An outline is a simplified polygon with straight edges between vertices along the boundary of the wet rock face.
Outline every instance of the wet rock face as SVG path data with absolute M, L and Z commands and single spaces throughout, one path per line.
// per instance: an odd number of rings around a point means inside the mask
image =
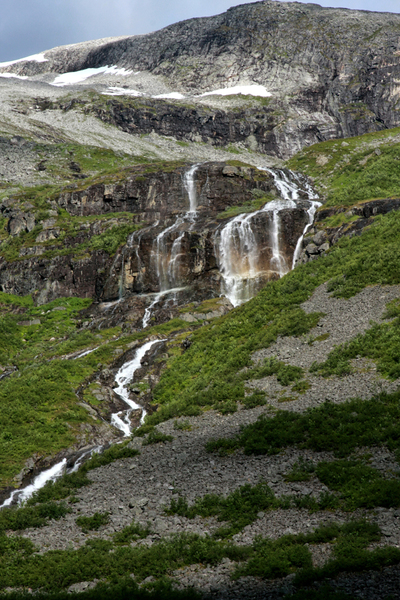
M 58 201 L 58 205 L 74 216 L 98 215 L 110 212 L 131 212 L 138 216 L 138 221 L 152 222 L 160 218 L 164 219 L 189 210 L 188 194 L 184 184 L 184 175 L 189 167 L 185 165 L 169 172 L 160 172 L 146 173 L 142 167 L 134 168 L 125 181 L 114 184 L 98 184 L 78 192 L 63 192 Z M 273 178 L 267 173 L 261 174 L 251 167 L 232 167 L 224 163 L 210 162 L 199 166 L 196 173 L 195 189 L 198 201 L 198 211 L 208 213 L 214 216 L 231 206 L 239 206 L 251 199 L 250 190 L 257 188 L 264 192 L 270 191 L 273 187 Z
M 129 236 L 113 257 L 101 249 L 86 253 L 84 257 L 74 256 L 73 249 L 89 242 L 99 231 L 99 223 L 93 221 L 73 237 L 64 237 L 64 245 L 70 248 L 70 254 L 49 258 L 43 253 L 49 248 L 48 244 L 60 234 L 55 218 L 44 220 L 33 248 L 22 248 L 19 260 L 12 262 L 0 261 L 0 286 L 3 291 L 23 295 L 35 292 L 36 302 L 43 303 L 58 297 L 67 296 L 89 297 L 103 301 L 116 300 L 122 293 L 124 297 L 190 286 L 195 299 L 203 299 L 221 293 L 221 281 L 219 247 L 220 232 L 233 217 L 231 212 L 224 218 L 224 210 L 244 206 L 262 206 L 263 202 L 277 195 L 272 174 L 249 167 L 212 162 L 197 165 L 190 192 L 186 178 L 190 166 L 178 167 L 168 172 L 147 172 L 143 167 L 133 168 L 126 180 L 113 184 L 94 185 L 82 190 L 63 192 L 57 200 L 57 205 L 74 217 L 124 212 L 132 212 L 134 222 L 142 226 Z M 299 200 L 296 208 L 280 211 L 280 251 L 289 271 L 294 249 L 307 221 L 307 203 Z M 263 272 L 263 281 L 274 275 L 271 269 L 272 249 L 272 211 L 257 213 L 252 219 L 252 227 L 255 243 L 259 249 L 258 270 Z M 143 301 L 139 299 L 134 303 L 132 320 L 139 323 L 144 311 Z M 195 199 L 196 211 L 189 212 L 191 194 Z M 166 306 L 165 318 L 170 318 L 170 307 Z M 254 197 L 266 198 L 254 205 Z M 12 218 L 18 221 L 22 219 L 19 214 Z M 112 217 L 120 224 L 122 219 Z

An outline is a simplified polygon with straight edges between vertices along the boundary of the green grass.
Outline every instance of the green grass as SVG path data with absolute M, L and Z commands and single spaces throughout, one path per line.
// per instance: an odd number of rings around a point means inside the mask
M 271 282 L 254 298 L 244 305 L 194 332 L 191 337 L 192 344 L 188 350 L 170 361 L 154 391 L 154 400 L 159 406 L 158 411 L 147 417 L 146 422 L 153 425 L 164 420 L 194 413 L 199 409 L 244 401 L 245 396 L 245 380 L 238 373 L 245 368 L 252 368 L 251 355 L 258 349 L 267 347 L 280 336 L 291 335 L 300 336 L 309 332 L 318 322 L 320 314 L 307 314 L 299 308 L 300 303 L 308 299 L 317 286 L 329 280 L 333 296 L 348 298 L 354 295 L 368 285 L 392 285 L 400 282 L 400 213 L 394 212 L 387 215 L 377 217 L 375 223 L 360 236 L 340 240 L 328 255 L 305 265 L 301 265 L 278 281 Z
M 254 212 L 260 209 L 267 203 L 273 200 L 276 200 L 276 196 L 271 193 L 262 192 L 257 189 L 252 191 L 261 192 L 261 194 L 256 196 L 250 201 L 243 205 L 239 206 L 229 206 L 222 212 L 217 215 L 216 219 L 230 219 L 240 214 L 245 213 L 249 213 Z
M 292 169 L 300 171 L 314 178 L 317 184 L 323 184 L 321 191 L 327 200 L 323 207 L 334 206 L 351 206 L 359 202 L 377 198 L 400 197 L 400 189 L 399 151 L 400 147 L 399 138 L 400 129 L 398 128 L 346 139 L 344 146 L 342 140 L 333 140 L 313 145 L 303 150 L 288 161 L 287 166 Z M 321 164 L 321 157 L 325 157 L 325 164 Z M 378 155 L 374 152 L 378 146 Z
M 126 350 L 133 341 L 144 340 L 151 334 L 166 336 L 192 327 L 182 319 L 175 319 L 144 332 L 121 335 L 121 327 L 93 331 L 80 327 L 82 317 L 81 312 L 91 305 L 91 299 L 61 298 L 40 306 L 34 306 L 31 295 L 23 298 L 2 293 L 0 297 L 0 367 L 14 366 L 18 369 L 10 376 L 0 381 L 0 486 L 11 484 L 13 478 L 22 468 L 26 460 L 32 455 L 49 456 L 73 445 L 77 435 L 82 435 L 81 425 L 87 422 L 93 423 L 86 410 L 77 404 L 76 391 L 99 370 L 99 364 L 105 366 L 115 361 L 115 350 Z M 78 360 L 61 359 L 64 355 L 99 345 L 97 350 Z M 18 322 L 40 320 L 40 324 L 18 326 Z

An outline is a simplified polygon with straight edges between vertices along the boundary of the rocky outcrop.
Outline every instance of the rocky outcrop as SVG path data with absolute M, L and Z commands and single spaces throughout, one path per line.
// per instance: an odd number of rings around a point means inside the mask
M 375 216 L 386 214 L 394 210 L 400 210 L 400 199 L 396 198 L 389 198 L 359 203 L 358 205 L 350 208 L 341 207 L 337 208 L 333 207 L 319 210 L 316 214 L 315 222 L 315 226 L 310 229 L 304 238 L 302 244 L 302 249 L 298 263 L 304 263 L 314 260 L 328 251 L 331 246 L 335 244 L 343 237 L 352 237 L 355 235 L 360 235 L 365 228 L 373 223 Z M 337 227 L 330 227 L 325 225 L 324 220 L 330 217 L 343 214 L 345 218 L 343 224 Z

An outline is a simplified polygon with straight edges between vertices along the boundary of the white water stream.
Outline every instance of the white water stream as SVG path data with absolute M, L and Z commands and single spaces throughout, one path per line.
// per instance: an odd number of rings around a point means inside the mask
M 111 423 L 123 432 L 126 437 L 131 434 L 131 429 L 129 417 L 133 409 L 142 409 L 141 423 L 146 415 L 145 409 L 129 399 L 129 392 L 126 387 L 132 379 L 135 372 L 141 365 L 141 361 L 148 350 L 155 344 L 164 340 L 155 340 L 146 343 L 137 350 L 133 359 L 124 364 L 116 374 L 115 379 L 117 386 L 114 390 L 129 407 L 126 411 L 122 411 L 112 414 L 111 419 Z M 36 476 L 31 484 L 21 489 L 14 490 L 6 500 L 0 505 L 0 509 L 11 505 L 16 498 L 19 505 L 20 504 L 31 497 L 33 493 L 39 490 L 49 481 L 54 481 L 60 477 L 66 472 L 69 473 L 77 471 L 85 457 L 96 452 L 101 453 L 103 446 L 98 446 L 80 454 L 70 469 L 66 469 L 67 461 L 65 458 L 50 468 L 43 471 Z
M 113 413 L 111 417 L 111 424 L 121 430 L 126 438 L 131 434 L 130 415 L 132 410 L 141 409 L 142 411 L 141 422 L 142 424 L 147 413 L 145 409 L 130 399 L 127 386 L 131 381 L 135 372 L 141 367 L 141 361 L 148 350 L 155 344 L 164 340 L 155 340 L 146 343 L 137 350 L 133 359 L 123 365 L 116 374 L 115 379 L 117 385 L 114 389 L 115 393 L 119 395 L 122 400 L 128 405 L 128 409 L 117 413 Z
M 303 241 L 305 235 L 309 229 L 313 224 L 315 215 L 317 208 L 322 204 L 319 202 L 314 200 L 310 200 L 311 205 L 307 212 L 309 216 L 309 222 L 305 227 L 302 234 L 298 240 L 296 246 L 293 256 L 292 265 L 292 269 L 295 267 L 300 255 Z
M 48 469 L 44 470 L 35 477 L 32 483 L 21 489 L 14 490 L 6 500 L 0 505 L 0 509 L 12 505 L 15 498 L 20 506 L 25 500 L 27 500 L 37 491 L 41 489 L 44 485 L 50 481 L 54 481 L 63 475 L 64 472 L 71 473 L 77 471 L 82 462 L 85 457 L 97 452 L 101 452 L 103 446 L 98 446 L 80 454 L 70 469 L 67 469 L 67 459 L 65 458 Z

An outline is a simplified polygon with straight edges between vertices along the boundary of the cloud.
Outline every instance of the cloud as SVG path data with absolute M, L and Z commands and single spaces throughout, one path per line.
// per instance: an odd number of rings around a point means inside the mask
M 110 36 L 141 34 L 160 29 L 170 24 L 189 18 L 214 15 L 225 11 L 231 6 L 247 3 L 252 0 L 165 0 L 13 0 L 13 2 L 3 3 L 0 24 L 0 62 L 10 60 L 37 53 L 56 46 Z M 377 10 L 376 0 L 319 0 L 319 4 L 327 6 L 355 8 L 369 10 Z M 381 11 L 399 12 L 399 0 L 383 0 L 378 4 Z

